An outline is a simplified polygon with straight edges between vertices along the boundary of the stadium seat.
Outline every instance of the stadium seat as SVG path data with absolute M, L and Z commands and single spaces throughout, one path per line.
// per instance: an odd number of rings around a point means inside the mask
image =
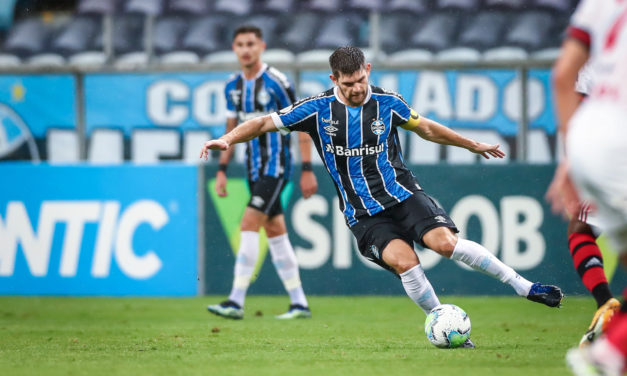
M 79 14 L 101 14 L 99 15 L 113 14 L 117 11 L 120 0 L 109 0 L 105 1 L 101 0 L 80 0 L 78 5 L 77 10 Z
M 407 12 L 416 14 L 423 13 L 430 9 L 429 4 L 429 0 L 390 0 L 392 1 L 387 1 L 385 7 L 381 8 L 382 12 Z
M 102 25 L 100 21 L 89 16 L 77 16 L 70 21 L 53 40 L 51 44 L 51 50 L 67 58 L 70 65 L 79 66 L 100 66 L 106 63 L 107 57 L 101 45 L 97 46 L 96 41 L 102 38 Z
M 119 15 L 114 19 L 113 34 L 113 52 L 116 57 L 115 65 L 124 68 L 132 68 L 148 64 L 149 58 L 144 47 L 144 17 L 134 14 L 127 14 L 123 15 Z
M 284 48 L 286 48 L 296 53 L 313 48 L 313 36 L 319 28 L 322 22 L 321 16 L 313 12 L 303 12 L 298 14 L 297 14 L 287 26 L 285 31 L 280 35 L 279 44 Z
M 296 58 L 295 54 L 288 50 L 282 49 L 269 49 L 264 52 L 263 57 L 263 61 L 271 65 L 283 65 L 292 64 L 296 62 Z
M 22 20 L 16 23 L 10 30 L 6 38 L 3 48 L 3 52 L 7 55 L 14 55 L 21 58 L 29 57 L 36 54 L 45 52 L 49 38 L 53 30 L 51 26 L 43 21 L 40 17 L 30 17 Z
M 469 19 L 459 32 L 459 36 L 456 45 L 459 46 L 472 47 L 479 50 L 483 50 L 496 47 L 498 46 L 508 24 L 509 16 L 503 12 L 495 11 L 482 11 Z
M 199 60 L 199 56 L 204 56 L 221 49 L 226 49 L 229 47 L 223 41 L 220 34 L 223 27 L 223 19 L 220 17 L 209 15 L 200 18 L 191 23 L 188 31 L 184 36 L 180 45 L 181 51 L 174 51 L 175 56 L 168 56 L 169 54 L 162 55 L 162 62 L 166 62 L 173 57 L 175 61 L 178 61 L 191 63 Z
M 473 48 L 467 47 L 452 47 L 454 48 L 445 49 L 440 51 L 435 54 L 435 60 L 442 62 L 458 62 L 463 63 L 480 61 L 481 57 L 481 52 Z
M 381 0 L 348 0 L 348 5 L 347 9 L 350 11 L 363 12 L 369 12 L 376 11 L 380 10 L 383 4 Z
M 527 6 L 528 0 L 485 0 L 484 7 L 486 9 L 493 9 L 514 10 L 521 10 Z
M 161 14 L 165 9 L 165 0 L 128 0 L 124 6 L 124 12 L 129 13 L 134 13 L 153 16 L 157 16 Z
M 193 58 L 194 53 L 190 51 L 183 51 L 182 44 L 183 37 L 187 32 L 191 23 L 189 18 L 178 16 L 168 16 L 162 17 L 157 20 L 153 31 L 154 51 L 156 56 L 161 56 L 170 53 L 178 53 L 168 58 L 160 60 L 163 62 L 176 63 L 194 63 L 198 62 L 199 58 Z M 182 59 L 183 56 L 191 57 L 191 60 Z M 177 61 L 173 60 L 174 56 L 181 60 Z M 178 52 L 185 52 L 183 55 Z
M 573 5 L 571 0 L 533 0 L 532 3 L 534 7 L 540 9 L 545 9 L 557 13 L 562 14 L 566 14 L 570 13 L 573 9 Z
M 413 24 L 415 23 L 415 17 L 414 15 L 401 12 L 387 14 L 380 18 L 379 38 L 382 50 L 389 54 L 403 49 L 406 45 L 406 41 Z
M 406 49 L 394 53 L 387 56 L 386 61 L 388 65 L 393 66 L 405 66 L 413 64 L 429 63 L 434 61 L 434 55 L 431 51 L 423 49 Z
M 250 13 L 252 9 L 252 0 L 216 0 L 214 7 L 215 12 L 233 15 L 242 16 L 246 15 Z
M 344 0 L 311 0 L 305 4 L 304 3 L 304 8 L 314 11 L 329 13 L 333 13 L 338 12 L 344 9 Z
M 484 51 L 481 58 L 485 61 L 517 61 L 524 60 L 528 59 L 529 55 L 527 51 L 523 48 L 519 47 L 515 47 L 501 46 L 502 47 L 497 47 Z
M 476 11 L 479 7 L 479 0 L 436 0 L 436 9 L 441 10 L 451 10 L 469 12 Z
M 329 48 L 334 49 L 339 46 L 352 45 L 359 45 L 359 25 L 361 21 L 360 17 L 354 14 L 348 14 L 346 15 L 339 15 L 326 18 L 318 34 L 315 38 L 314 44 L 314 48 L 319 49 Z
M 271 13 L 275 14 L 282 13 L 280 14 L 286 13 L 290 13 L 296 10 L 298 0 L 268 0 L 256 6 L 258 11 L 264 13 Z
M 452 46 L 452 42 L 456 34 L 459 22 L 459 18 L 456 14 L 446 13 L 437 13 L 426 20 L 424 26 L 416 29 L 415 33 L 408 38 L 408 45 L 414 48 L 429 49 L 427 50 L 438 51 Z
M 308 67 L 309 65 L 320 66 L 321 64 L 328 65 L 329 60 L 329 56 L 333 53 L 334 49 L 317 49 L 313 50 L 307 51 L 301 53 L 296 56 L 296 63 L 302 67 Z M 364 54 L 366 62 L 371 62 L 375 57 L 372 50 L 368 48 L 363 48 L 362 50 Z
M 238 63 L 236 55 L 231 51 L 219 51 L 210 54 L 203 58 L 203 62 L 209 65 L 218 65 L 223 66 L 227 65 L 230 67 L 236 68 Z
M 20 58 L 16 55 L 8 54 L 0 52 L 0 68 L 15 68 L 20 66 L 22 62 Z
M 95 45 L 94 40 L 97 35 L 101 30 L 101 23 L 93 18 L 86 16 L 77 16 L 70 21 L 52 41 L 51 46 L 52 49 L 60 54 L 67 56 L 91 49 Z
M 169 7 L 168 9 L 170 13 L 180 13 L 192 15 L 196 15 L 200 16 L 208 13 L 209 9 L 209 4 L 207 0 L 169 0 Z
M 521 14 L 514 19 L 511 27 L 506 32 L 505 38 L 503 42 L 503 46 L 510 46 L 521 47 L 528 51 L 536 50 L 544 46 L 546 41 L 549 37 L 549 33 L 553 24 L 553 19 L 550 14 L 545 12 L 533 11 L 529 11 Z

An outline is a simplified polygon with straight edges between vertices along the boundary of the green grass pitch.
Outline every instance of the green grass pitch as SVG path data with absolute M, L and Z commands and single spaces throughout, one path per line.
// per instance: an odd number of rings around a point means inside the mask
M 275 320 L 274 315 L 283 313 L 289 304 L 287 298 L 280 296 L 265 297 L 249 296 L 244 320 L 232 321 L 213 316 L 206 311 L 206 304 L 219 302 L 222 297 L 168 299 L 150 298 L 58 298 L 0 297 L 0 375 L 313 375 L 483 375 L 518 375 L 531 376 L 568 374 L 563 358 L 567 349 L 577 344 L 595 310 L 593 299 L 568 297 L 561 309 L 553 309 L 515 297 L 441 297 L 442 302 L 457 304 L 469 314 L 472 324 L 472 338 L 478 348 L 447 350 L 434 348 L 423 335 L 425 314 L 406 297 L 309 297 L 314 318 L 287 322 Z

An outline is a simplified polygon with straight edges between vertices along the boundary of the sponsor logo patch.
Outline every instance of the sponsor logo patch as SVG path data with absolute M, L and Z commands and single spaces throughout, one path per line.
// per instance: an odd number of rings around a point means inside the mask
M 346 148 L 342 146 L 338 145 L 326 144 L 325 148 L 325 152 L 333 154 L 339 156 L 344 156 L 348 157 L 355 156 L 364 156 L 375 155 L 384 152 L 384 143 L 374 146 L 368 146 L 353 148 Z

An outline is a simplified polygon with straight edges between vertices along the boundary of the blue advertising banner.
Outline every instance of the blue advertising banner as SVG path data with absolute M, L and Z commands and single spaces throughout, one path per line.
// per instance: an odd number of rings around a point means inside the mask
M 420 114 L 456 128 L 494 130 L 505 136 L 516 136 L 521 113 L 520 104 L 520 82 L 515 69 L 473 69 L 472 70 L 422 71 L 384 71 L 374 70 L 370 77 L 371 83 L 399 93 Z M 553 100 L 550 88 L 550 71 L 546 69 L 529 70 L 528 90 L 530 129 L 543 129 L 548 134 L 555 134 L 555 117 L 552 106 Z M 306 71 L 301 74 L 301 96 L 310 96 L 327 89 L 332 86 L 328 71 Z
M 198 235 L 197 196 L 197 168 L 193 166 L 167 164 L 159 166 L 54 166 L 11 163 L 0 165 L 0 173 L 5 184 L 0 185 L 0 294 L 41 295 L 113 295 L 188 296 L 197 294 L 197 239 Z
M 54 75 L 0 75 L 0 160 L 9 159 L 39 160 L 45 159 L 46 149 L 41 146 L 51 129 L 74 130 L 76 114 L 75 105 L 75 78 L 69 74 L 56 74 Z
M 226 107 L 224 93 L 224 85 L 231 72 L 183 73 L 169 72 L 156 74 L 90 74 L 85 76 L 86 127 L 88 135 L 96 128 L 111 128 L 122 129 L 127 137 L 131 136 L 131 131 L 136 128 L 175 128 L 180 130 L 195 129 L 205 129 L 218 136 L 224 132 Z

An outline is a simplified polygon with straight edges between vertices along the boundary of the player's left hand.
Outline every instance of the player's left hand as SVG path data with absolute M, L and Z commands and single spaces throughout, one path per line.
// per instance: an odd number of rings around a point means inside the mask
M 498 158 L 502 158 L 505 156 L 505 152 L 500 149 L 500 145 L 498 144 L 493 145 L 484 143 L 478 143 L 471 151 L 478 154 L 482 155 L 485 159 L 490 159 L 490 157 Z
M 227 150 L 229 147 L 229 145 L 225 140 L 221 139 L 213 139 L 215 140 L 210 140 L 204 143 L 201 149 L 200 158 L 205 158 L 203 159 L 207 160 L 209 150 Z
M 563 161 L 558 167 L 546 193 L 545 198 L 551 205 L 552 212 L 556 214 L 561 214 L 566 219 L 577 215 L 581 206 L 581 202 L 577 191 L 568 173 L 568 161 Z
M 313 171 L 301 171 L 300 186 L 303 197 L 306 199 L 310 197 L 318 191 L 318 185 L 316 177 Z

